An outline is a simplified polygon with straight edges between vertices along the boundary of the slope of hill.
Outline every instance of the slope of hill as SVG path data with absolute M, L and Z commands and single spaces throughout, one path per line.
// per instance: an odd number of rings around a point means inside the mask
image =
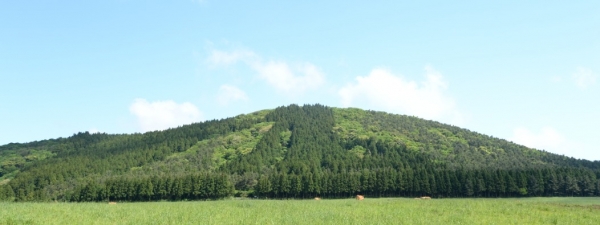
M 75 201 L 123 200 L 134 201 L 220 198 L 233 195 L 256 195 L 261 197 L 298 198 L 319 196 L 344 197 L 360 193 L 376 196 L 408 196 L 431 195 L 439 197 L 466 197 L 545 196 L 571 195 L 583 196 L 600 195 L 600 162 L 575 159 L 529 148 L 456 127 L 413 117 L 350 108 L 346 109 L 331 108 L 320 105 L 292 105 L 219 120 L 208 121 L 166 130 L 141 134 L 119 135 L 78 133 L 70 137 L 27 143 L 0 146 L 0 199 L 22 201 L 44 201 L 48 200 Z

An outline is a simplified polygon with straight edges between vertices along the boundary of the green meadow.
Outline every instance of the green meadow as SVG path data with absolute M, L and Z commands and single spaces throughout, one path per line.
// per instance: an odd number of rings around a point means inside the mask
M 317 200 L 236 200 L 128 203 L 120 202 L 114 206 L 104 203 L 0 203 L 0 224 L 598 224 L 600 220 L 600 198 L 529 198 L 507 199 L 443 199 L 421 200 L 398 198 L 367 199 L 359 201 L 353 199 Z

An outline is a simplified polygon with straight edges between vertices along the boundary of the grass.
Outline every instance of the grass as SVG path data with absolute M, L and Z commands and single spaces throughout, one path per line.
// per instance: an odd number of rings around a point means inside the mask
M 373 199 L 366 198 L 363 202 L 350 199 L 317 201 L 313 200 L 236 200 L 180 202 L 119 203 L 115 205 L 109 205 L 105 203 L 0 203 L 0 224 L 597 224 L 600 219 L 600 198 L 533 198 L 511 199 L 447 199 L 417 200 L 401 198 Z

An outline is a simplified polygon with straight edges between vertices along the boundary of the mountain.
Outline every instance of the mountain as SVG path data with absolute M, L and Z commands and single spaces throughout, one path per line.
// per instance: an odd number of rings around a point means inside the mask
M 69 137 L 20 144 L 12 143 L 0 147 L 0 200 L 15 201 L 103 201 L 108 200 L 133 201 L 214 199 L 235 195 L 280 198 L 344 197 L 360 194 L 372 196 L 495 197 L 534 196 L 600 196 L 600 162 L 576 159 L 528 148 L 514 143 L 457 127 L 415 117 L 351 108 L 342 109 L 316 105 L 290 105 L 220 120 L 202 122 L 171 129 L 140 134 L 101 134 L 79 133 Z

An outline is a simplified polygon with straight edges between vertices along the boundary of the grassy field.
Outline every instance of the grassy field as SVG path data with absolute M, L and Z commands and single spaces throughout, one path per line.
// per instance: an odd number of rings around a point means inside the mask
M 598 224 L 600 220 L 600 198 L 531 198 L 509 199 L 445 199 L 419 200 L 400 198 L 368 199 L 357 201 L 353 199 L 333 200 L 235 200 L 180 202 L 120 203 L 113 205 L 102 203 L 0 203 L 0 224 Z

